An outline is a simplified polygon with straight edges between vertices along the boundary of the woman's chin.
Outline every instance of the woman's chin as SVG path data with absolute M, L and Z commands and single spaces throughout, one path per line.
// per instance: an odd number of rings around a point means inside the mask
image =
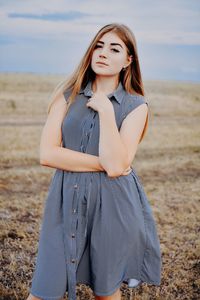
M 117 74 L 113 73 L 103 70 L 101 70 L 94 68 L 93 71 L 96 75 L 107 76 L 114 76 Z

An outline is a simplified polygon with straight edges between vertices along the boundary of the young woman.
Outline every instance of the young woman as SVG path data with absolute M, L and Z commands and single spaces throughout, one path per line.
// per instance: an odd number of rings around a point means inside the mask
M 122 282 L 127 283 L 129 287 L 135 287 L 144 282 L 156 285 L 160 285 L 161 263 L 160 245 L 152 210 L 141 183 L 136 173 L 131 166 L 135 156 L 138 145 L 144 137 L 148 122 L 148 104 L 145 98 L 138 57 L 135 37 L 129 28 L 122 24 L 115 23 L 106 25 L 96 34 L 77 69 L 56 91 L 48 108 L 48 116 L 42 133 L 40 147 L 40 163 L 45 166 L 56 168 L 46 201 L 40 236 L 36 266 L 28 299 L 61 300 L 67 291 L 69 300 L 76 300 L 76 283 L 83 283 L 91 287 L 97 300 L 119 300 L 121 296 L 120 286 Z

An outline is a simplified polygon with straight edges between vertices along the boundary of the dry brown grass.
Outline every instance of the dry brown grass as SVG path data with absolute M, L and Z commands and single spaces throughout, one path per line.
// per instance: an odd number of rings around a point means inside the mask
M 145 81 L 146 93 L 150 106 L 150 124 L 145 138 L 139 146 L 133 165 L 142 181 L 152 207 L 157 223 L 161 244 L 163 263 L 162 282 L 160 287 L 143 285 L 133 291 L 130 297 L 131 290 L 124 283 L 122 286 L 123 300 L 128 299 L 143 300 L 150 299 L 165 300 L 184 299 L 194 300 L 198 299 L 200 280 L 198 276 L 200 269 L 199 254 L 200 250 L 199 231 L 200 207 L 199 203 L 200 191 L 200 85 L 188 83 Z M 45 121 L 48 97 L 58 82 L 64 78 L 60 76 L 39 76 L 28 74 L 0 74 L 0 87 L 1 91 L 0 100 L 1 161 L 0 202 L 1 232 L 1 239 L 0 300 L 16 299 L 21 300 L 26 299 L 30 285 L 36 257 L 39 233 L 44 204 L 52 174 L 55 169 L 39 166 L 39 143 L 42 127 Z M 84 285 L 77 285 L 78 300 L 94 299 L 90 288 Z

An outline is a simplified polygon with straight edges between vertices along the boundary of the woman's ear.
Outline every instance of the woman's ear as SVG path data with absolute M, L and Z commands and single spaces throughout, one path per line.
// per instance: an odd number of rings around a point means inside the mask
M 133 60 L 133 56 L 131 54 L 129 57 L 129 62 L 131 63 Z
M 126 68 L 131 64 L 133 60 L 133 56 L 131 55 L 130 54 L 127 58 L 127 62 L 129 63 L 125 64 L 127 65 L 123 67 Z

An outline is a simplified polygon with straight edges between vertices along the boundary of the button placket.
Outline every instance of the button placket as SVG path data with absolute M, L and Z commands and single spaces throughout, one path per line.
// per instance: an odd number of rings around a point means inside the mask
M 83 125 L 82 132 L 81 141 L 80 146 L 80 150 L 81 152 L 85 152 L 86 151 L 85 142 L 85 137 L 87 133 L 86 129 L 85 129 L 88 119 L 89 118 L 87 118 L 84 123 Z
M 74 186 L 74 192 L 72 212 L 73 212 L 72 217 L 71 231 L 71 235 L 72 241 L 71 240 L 72 250 L 72 256 L 74 256 L 74 257 L 71 258 L 71 262 L 75 263 L 74 262 L 76 253 L 76 245 L 75 234 L 77 226 L 78 218 L 77 208 L 78 206 L 78 195 L 79 187 L 77 183 L 75 183 Z
M 68 270 L 68 296 L 70 300 L 76 300 L 76 275 L 77 261 L 76 252 L 77 244 L 76 237 L 76 233 L 78 218 L 78 209 L 79 189 L 80 187 L 77 181 L 73 186 L 74 188 L 74 192 L 72 204 L 72 218 L 70 235 L 71 241 L 70 243 L 71 249 L 68 249 L 69 253 L 70 253 L 69 258 L 67 270 Z
M 74 194 L 72 206 L 72 217 L 71 230 L 70 235 L 71 241 L 70 245 L 71 245 L 70 257 L 68 267 L 68 278 L 69 282 L 68 287 L 68 292 L 69 300 L 76 300 L 76 270 L 78 261 L 78 257 L 76 257 L 77 250 L 76 231 L 78 223 L 78 192 L 79 188 L 78 183 L 74 183 Z M 95 122 L 95 117 L 97 113 L 97 112 L 91 109 L 91 111 L 88 117 L 84 122 L 83 126 L 82 137 L 80 145 L 80 151 L 85 152 L 87 148 Z M 84 237 L 86 237 L 87 231 L 88 217 L 88 213 L 90 198 L 91 184 L 91 180 L 89 184 L 88 187 L 86 182 L 86 187 L 88 188 L 86 197 L 87 199 L 86 225 L 85 226 Z
M 91 112 L 86 121 L 85 121 L 83 126 L 82 137 L 80 145 L 80 151 L 85 153 L 89 142 L 94 125 L 95 121 L 95 117 L 97 113 L 96 111 L 92 110 L 91 111 Z

